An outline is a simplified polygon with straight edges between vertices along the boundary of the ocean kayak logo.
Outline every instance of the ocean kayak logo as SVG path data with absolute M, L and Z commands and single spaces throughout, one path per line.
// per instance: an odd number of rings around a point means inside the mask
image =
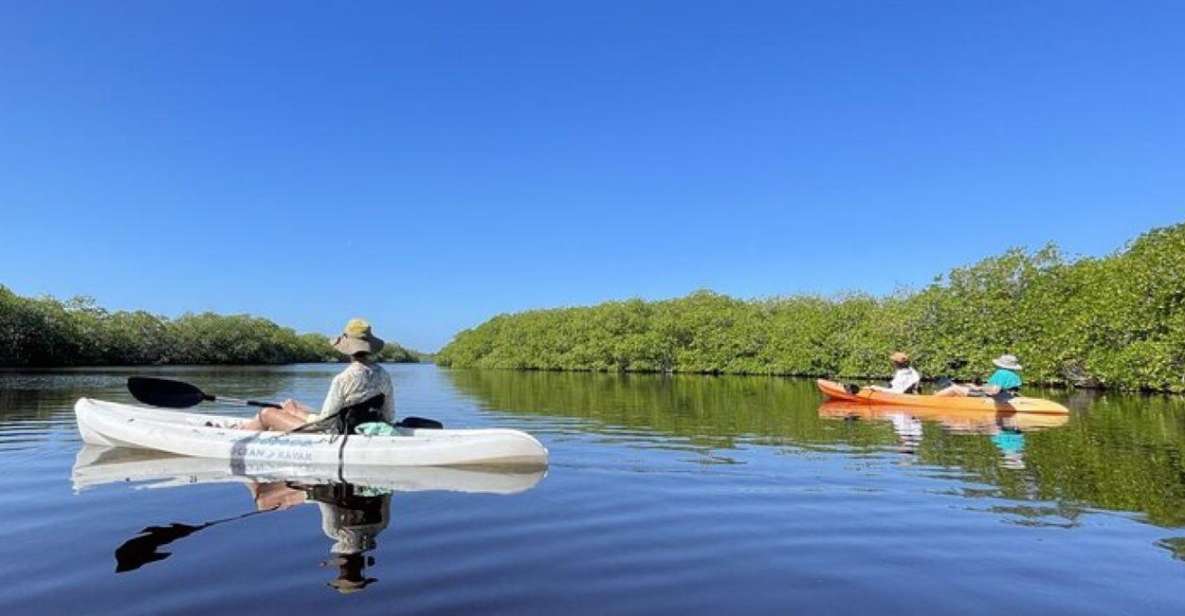
M 313 448 L 325 439 L 306 439 L 296 440 L 264 439 L 251 438 L 238 441 L 233 444 L 231 454 L 233 460 L 253 460 L 271 462 L 293 462 L 304 463 L 311 462 L 313 458 Z

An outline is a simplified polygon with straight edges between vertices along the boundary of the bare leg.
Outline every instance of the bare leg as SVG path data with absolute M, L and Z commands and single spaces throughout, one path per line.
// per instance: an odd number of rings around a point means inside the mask
M 286 401 L 281 408 L 270 407 L 262 409 L 255 418 L 240 424 L 240 429 L 259 431 L 265 430 L 282 431 L 292 430 L 303 425 L 309 421 L 310 414 L 298 407 L 294 401 Z
M 306 415 L 299 415 L 284 409 L 267 408 L 260 411 L 259 418 L 267 430 L 278 431 L 288 431 L 299 427 L 307 423 Z
M 960 385 L 954 384 L 944 389 L 934 393 L 933 396 L 938 397 L 966 397 L 969 393 L 969 388 Z
M 258 510 L 273 509 L 285 509 L 306 502 L 307 496 L 304 491 L 289 487 L 285 482 L 271 482 L 259 484 L 253 484 L 252 490 Z

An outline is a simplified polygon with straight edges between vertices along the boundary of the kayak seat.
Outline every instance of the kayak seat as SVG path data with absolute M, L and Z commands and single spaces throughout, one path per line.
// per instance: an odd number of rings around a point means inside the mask
M 335 420 L 331 426 L 327 426 L 332 433 L 348 435 L 353 434 L 358 425 L 373 422 L 385 422 L 386 420 L 382 413 L 382 409 L 385 402 L 385 394 L 379 394 L 366 400 L 343 408 L 334 416 L 330 417 Z
M 324 418 L 308 423 L 293 430 L 293 432 L 324 432 L 340 435 L 351 435 L 360 424 L 375 422 L 385 422 L 386 420 L 382 413 L 382 408 L 385 402 L 385 395 L 379 394 L 366 400 L 344 407 L 338 411 Z

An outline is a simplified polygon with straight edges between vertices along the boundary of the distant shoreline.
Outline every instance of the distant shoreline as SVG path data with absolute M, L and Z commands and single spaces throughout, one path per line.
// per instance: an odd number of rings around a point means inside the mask
M 20 296 L 0 284 L 0 368 L 141 365 L 277 365 L 299 363 L 330 363 L 344 359 L 324 335 L 312 333 L 301 334 L 263 318 L 245 314 L 187 313 L 175 319 L 142 311 L 109 311 L 99 306 L 91 298 L 77 297 L 63 302 L 52 297 L 31 298 Z M 379 361 L 408 363 L 422 361 L 429 355 L 407 349 L 394 342 L 388 342 L 379 355 Z
M 925 378 L 984 379 L 992 371 L 991 358 L 1007 352 L 1020 356 L 1026 384 L 1093 389 L 1185 393 L 1185 263 L 1185 223 L 1146 232 L 1119 251 L 1103 258 L 1064 259 L 1053 245 L 1034 252 L 1014 249 L 967 267 L 956 268 L 924 289 L 880 297 L 860 293 L 836 297 L 804 296 L 743 300 L 704 290 L 678 299 L 611 301 L 591 306 L 534 310 L 497 316 L 460 334 L 436 354 L 436 362 L 445 367 L 641 373 L 734 374 L 861 379 L 885 378 L 890 371 L 887 356 L 894 351 L 906 351 Z

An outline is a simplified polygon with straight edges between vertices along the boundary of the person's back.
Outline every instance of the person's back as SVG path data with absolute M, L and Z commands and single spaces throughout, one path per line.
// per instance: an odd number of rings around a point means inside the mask
M 909 394 L 916 393 L 922 376 L 911 366 L 906 366 L 897 368 L 890 383 L 889 389 L 894 393 Z
M 366 361 L 354 359 L 347 368 L 334 377 L 318 417 L 326 418 L 343 408 L 361 403 L 378 395 L 384 395 L 384 400 L 381 412 L 385 421 L 394 422 L 394 396 L 393 385 L 388 372 L 380 365 Z
M 1018 373 L 1008 369 L 1002 368 L 998 368 L 989 378 L 986 383 L 988 385 L 993 385 L 1000 388 L 1000 392 L 1016 393 L 1022 385 L 1022 379 Z

